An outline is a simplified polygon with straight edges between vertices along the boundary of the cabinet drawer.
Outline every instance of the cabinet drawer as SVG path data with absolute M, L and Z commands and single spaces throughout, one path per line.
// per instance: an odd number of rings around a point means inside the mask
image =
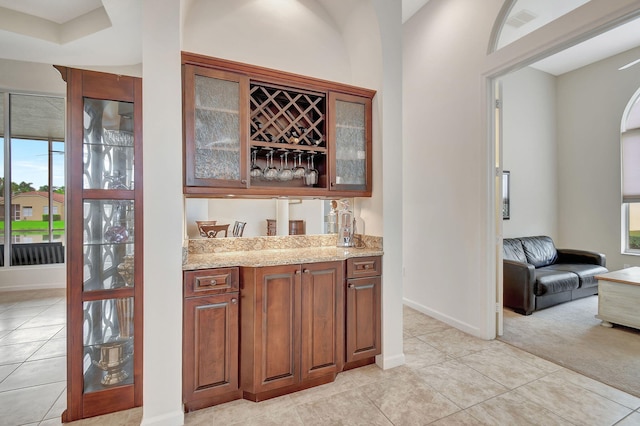
M 222 268 L 193 271 L 184 271 L 184 297 L 188 297 L 231 292 L 237 292 L 239 289 L 239 276 L 238 268 Z
M 375 276 L 381 275 L 382 271 L 382 258 L 379 256 L 371 256 L 369 257 L 363 257 L 349 258 L 347 261 L 347 278 L 357 278 Z

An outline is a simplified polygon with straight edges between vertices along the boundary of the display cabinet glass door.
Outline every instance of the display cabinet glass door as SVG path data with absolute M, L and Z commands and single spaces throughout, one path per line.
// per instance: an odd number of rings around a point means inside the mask
M 67 409 L 63 415 L 63 421 L 71 421 L 138 406 L 142 403 L 141 377 L 142 367 L 142 263 L 141 240 L 142 234 L 141 137 L 141 81 L 137 78 L 62 68 L 68 86 L 70 151 L 69 156 L 68 195 L 70 230 L 68 273 L 68 351 Z
M 370 154 L 371 156 L 371 99 L 362 97 L 331 92 L 329 96 L 330 101 L 329 124 L 329 140 L 333 147 L 331 154 L 331 190 L 350 190 L 359 191 L 370 190 L 372 176 Z
M 184 75 L 185 169 L 185 182 L 187 186 L 248 187 L 247 175 L 248 153 L 247 147 L 248 129 L 248 78 L 242 75 L 198 67 L 190 65 L 184 65 Z

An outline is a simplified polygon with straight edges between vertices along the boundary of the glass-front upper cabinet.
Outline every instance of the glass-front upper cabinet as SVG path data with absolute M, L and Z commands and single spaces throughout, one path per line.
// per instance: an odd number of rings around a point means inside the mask
M 371 115 L 372 103 L 371 98 L 338 93 L 330 91 L 329 96 L 330 107 L 329 112 L 329 141 L 332 145 L 330 166 L 332 167 L 330 174 L 331 178 L 330 189 L 334 191 L 368 191 L 370 195 L 372 175 L 371 165 L 372 131 Z
M 184 123 L 185 187 L 213 187 L 246 188 L 248 184 L 248 132 L 249 128 L 248 113 L 249 97 L 248 93 L 249 79 L 244 75 L 185 64 L 183 69 Z
M 67 187 L 69 227 L 67 286 L 68 299 L 67 390 L 67 409 L 62 416 L 66 422 L 140 406 L 142 399 L 142 244 L 142 216 L 142 129 L 141 80 L 137 78 L 59 67 L 67 86 L 69 149 Z

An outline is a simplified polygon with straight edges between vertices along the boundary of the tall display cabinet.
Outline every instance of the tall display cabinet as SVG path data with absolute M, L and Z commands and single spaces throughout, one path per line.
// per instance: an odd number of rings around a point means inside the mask
M 139 78 L 61 67 L 57 67 L 67 84 L 67 180 L 66 185 L 67 211 L 67 408 L 62 417 L 66 422 L 131 408 L 142 405 L 142 312 L 143 308 L 142 155 L 142 82 Z

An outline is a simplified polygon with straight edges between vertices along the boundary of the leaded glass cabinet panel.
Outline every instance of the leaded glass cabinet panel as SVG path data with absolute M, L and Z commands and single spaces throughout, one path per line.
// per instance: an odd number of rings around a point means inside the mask
M 183 71 L 184 85 L 184 114 L 185 150 L 185 185 L 191 186 L 248 187 L 247 171 L 248 157 L 247 143 L 248 127 L 248 77 L 239 74 L 209 69 L 186 64 Z
M 331 92 L 329 96 L 330 103 L 329 118 L 329 140 L 332 144 L 331 157 L 331 190 L 341 190 L 370 191 L 372 175 L 371 164 L 371 99 L 363 97 Z
M 142 133 L 141 80 L 137 78 L 58 67 L 67 83 L 68 138 L 69 142 L 67 199 L 70 217 L 67 271 L 68 328 L 67 361 L 67 409 L 63 415 L 63 421 L 67 422 L 142 405 Z

